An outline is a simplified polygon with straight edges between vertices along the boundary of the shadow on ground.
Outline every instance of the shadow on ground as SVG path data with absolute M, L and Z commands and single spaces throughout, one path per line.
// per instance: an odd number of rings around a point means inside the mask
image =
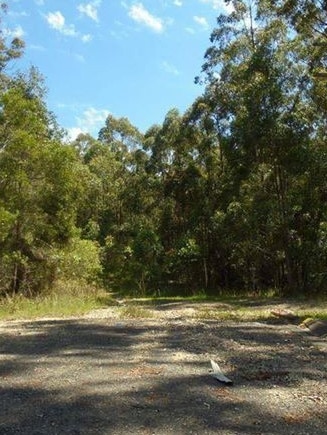
M 131 320 L 118 322 L 113 319 L 8 322 L 1 325 L 0 354 L 0 434 L 7 434 L 191 434 L 322 434 L 326 434 L 326 402 L 316 402 L 326 390 L 325 368 L 326 353 L 312 345 L 312 341 L 303 332 L 294 329 L 285 330 L 258 324 L 219 324 L 215 321 L 196 323 Z M 210 358 L 216 359 L 234 381 L 234 387 L 222 386 L 209 375 Z M 305 399 L 309 387 L 316 388 L 317 400 Z

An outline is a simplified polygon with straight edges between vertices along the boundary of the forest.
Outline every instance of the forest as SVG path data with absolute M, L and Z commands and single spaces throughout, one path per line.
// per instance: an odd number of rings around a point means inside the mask
M 323 0 L 259 0 L 253 1 L 235 0 L 232 14 L 218 16 L 196 81 L 204 85 L 204 91 L 183 114 L 172 107 L 161 125 L 153 125 L 143 134 L 127 119 L 109 115 L 96 138 L 83 133 L 70 142 L 46 104 L 46 85 L 36 66 L 25 72 L 10 73 L 10 63 L 24 55 L 24 41 L 17 38 L 10 41 L 1 33 L 0 38 L 0 294 L 4 296 L 22 294 L 28 296 L 38 295 L 52 288 L 58 280 L 86 282 L 129 295 L 188 295 L 201 291 L 208 295 L 220 295 L 226 291 L 251 292 L 273 289 L 283 296 L 327 294 L 327 2 Z

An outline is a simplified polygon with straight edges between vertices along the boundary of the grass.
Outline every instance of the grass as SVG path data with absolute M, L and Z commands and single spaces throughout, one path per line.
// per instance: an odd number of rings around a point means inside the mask
M 0 319 L 4 320 L 21 319 L 30 319 L 44 317 L 67 317 L 83 315 L 95 309 L 107 307 L 109 305 L 115 305 L 120 318 L 151 318 L 156 316 L 154 307 L 165 306 L 166 310 L 173 309 L 175 305 L 184 304 L 191 305 L 197 310 L 190 316 L 196 319 L 224 321 L 230 320 L 237 321 L 263 321 L 275 318 L 271 313 L 272 308 L 283 306 L 290 310 L 302 320 L 309 318 L 315 318 L 327 320 L 327 299 L 307 301 L 302 299 L 286 300 L 276 297 L 273 293 L 265 295 L 238 295 L 230 294 L 217 297 L 206 296 L 202 293 L 187 297 L 180 296 L 172 297 L 133 298 L 124 299 L 124 306 L 118 306 L 117 300 L 108 292 L 77 281 L 65 281 L 56 283 L 56 287 L 46 294 L 33 298 L 18 296 L 0 299 Z
M 195 317 L 198 319 L 209 320 L 216 320 L 223 321 L 230 320 L 242 322 L 249 321 L 260 321 L 267 320 L 272 317 L 270 310 L 266 309 L 256 310 L 249 308 L 244 307 L 240 308 L 231 307 L 230 309 L 223 308 L 214 310 L 210 309 L 206 309 L 200 310 L 196 313 Z
M 259 298 L 258 300 L 251 298 L 244 298 L 240 299 L 233 299 L 224 305 L 216 309 L 204 308 L 202 311 L 201 309 L 196 313 L 196 317 L 200 319 L 230 320 L 239 321 L 263 321 L 277 318 L 271 312 L 274 306 L 279 307 L 283 307 L 299 317 L 299 321 L 309 318 L 321 319 L 327 321 L 327 301 L 314 300 L 310 301 L 296 300 L 285 300 L 278 298 L 267 299 L 263 298 Z
M 11 297 L 7 297 L 0 300 L 0 320 L 26 319 L 30 319 L 42 317 L 65 317 L 81 315 L 95 309 L 100 308 L 111 303 L 110 295 L 98 289 L 81 282 L 72 281 L 66 282 L 59 282 L 51 291 L 44 295 L 30 298 L 19 295 Z
M 307 318 L 311 318 L 324 320 L 327 321 L 327 306 L 324 307 L 326 308 L 319 308 L 313 309 L 307 308 L 309 309 L 303 308 L 298 310 L 297 313 L 300 317 L 303 320 Z
M 128 305 L 130 306 L 126 306 L 119 308 L 119 314 L 120 318 L 149 318 L 153 317 L 153 313 L 147 309 L 141 308 L 143 307 L 132 305 Z
M 295 315 L 299 316 L 299 320 L 303 320 L 309 317 L 327 320 L 327 299 L 305 300 L 303 298 L 295 299 L 283 299 L 279 297 L 272 291 L 266 294 L 254 295 L 238 295 L 230 294 L 217 297 L 212 297 L 201 294 L 187 297 L 165 297 L 137 298 L 125 299 L 125 307 L 121 314 L 123 316 L 125 312 L 127 317 L 148 317 L 153 314 L 148 312 L 143 308 L 151 309 L 156 306 L 183 303 L 191 304 L 198 309 L 192 316 L 197 319 L 224 321 L 230 320 L 242 322 L 249 321 L 265 321 L 272 320 L 276 321 L 276 317 L 271 312 L 274 307 L 283 307 L 292 311 Z M 212 307 L 208 304 L 215 303 Z
M 203 291 L 186 296 L 182 295 L 171 296 L 173 295 L 161 296 L 156 295 L 145 297 L 132 297 L 126 296 L 125 299 L 129 304 L 142 305 L 159 305 L 168 303 L 185 302 L 193 303 L 210 302 L 217 302 L 238 303 L 241 301 L 261 301 L 278 300 L 278 293 L 273 289 L 260 292 L 257 294 L 252 294 L 248 292 L 233 291 L 223 292 L 218 295 L 205 294 Z

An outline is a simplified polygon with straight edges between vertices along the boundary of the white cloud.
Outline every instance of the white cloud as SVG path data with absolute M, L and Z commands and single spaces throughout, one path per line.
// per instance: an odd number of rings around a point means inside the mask
M 89 129 L 92 129 L 97 126 L 101 123 L 104 123 L 109 114 L 109 111 L 105 109 L 95 109 L 94 107 L 90 107 L 84 111 L 83 114 L 83 118 L 78 118 L 79 121 Z
M 79 4 L 77 8 L 80 13 L 85 15 L 91 19 L 97 22 L 99 21 L 98 14 L 98 9 L 101 3 L 101 0 L 95 0 L 91 2 Z
M 25 33 L 23 29 L 19 24 L 12 32 L 11 34 L 13 38 L 21 38 L 23 37 Z
M 81 36 L 81 38 L 82 42 L 86 43 L 91 41 L 93 39 L 92 35 L 88 34 L 85 34 Z
M 173 65 L 167 62 L 168 61 L 163 61 L 161 64 L 163 70 L 170 74 L 176 75 L 176 76 L 180 74 L 179 70 Z
M 46 16 L 46 17 L 48 24 L 53 28 L 57 30 L 61 30 L 64 27 L 65 23 L 65 19 L 63 15 L 62 15 L 60 11 L 56 11 L 58 12 L 50 13 Z
M 74 25 L 67 25 L 65 22 L 65 18 L 60 11 L 55 11 L 57 12 L 51 12 L 46 15 L 46 19 L 50 27 L 54 29 L 67 36 L 78 36 L 78 34 L 75 29 Z
M 6 28 L 2 31 L 2 35 L 5 37 L 12 38 L 21 38 L 23 37 L 25 33 L 23 29 L 20 25 L 19 25 L 14 28 L 15 29 L 10 29 Z
M 60 11 L 55 11 L 57 12 L 52 12 L 48 13 L 45 17 L 50 27 L 55 30 L 66 36 L 77 37 L 81 39 L 81 41 L 85 43 L 90 41 L 92 39 L 92 35 L 88 34 L 82 34 L 76 30 L 74 24 L 66 24 L 65 18 Z
M 74 140 L 79 134 L 84 133 L 88 133 L 92 135 L 97 135 L 97 134 L 101 127 L 103 127 L 106 119 L 110 113 L 108 110 L 102 109 L 97 109 L 93 107 L 89 107 L 84 110 L 81 116 L 76 116 L 76 125 L 73 127 L 67 128 L 68 136 L 70 140 Z
M 231 14 L 229 13 L 231 13 L 235 10 L 231 2 L 227 4 L 224 0 L 200 0 L 200 2 L 205 3 L 210 5 L 216 10 L 221 10 L 225 13 Z
M 72 127 L 65 130 L 67 130 L 68 140 L 71 141 L 75 140 L 80 134 L 84 134 L 87 132 L 79 127 Z
M 163 22 L 160 18 L 156 17 L 153 15 L 146 9 L 145 8 L 142 3 L 138 3 L 136 4 L 131 6 L 128 13 L 131 18 L 135 21 L 144 25 L 156 32 L 159 33 L 163 32 L 164 28 Z
M 193 18 L 195 22 L 201 26 L 206 29 L 210 26 L 209 25 L 205 17 L 195 16 Z
M 183 4 L 181 0 L 174 0 L 173 3 L 175 6 L 181 7 Z

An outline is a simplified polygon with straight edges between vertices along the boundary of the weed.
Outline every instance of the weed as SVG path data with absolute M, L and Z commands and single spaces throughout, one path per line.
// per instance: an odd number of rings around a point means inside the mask
M 149 318 L 153 317 L 153 315 L 151 311 L 135 305 L 129 305 L 119 309 L 119 314 L 121 318 Z
M 79 315 L 86 313 L 94 309 L 99 308 L 104 305 L 104 299 L 108 306 L 108 294 L 83 282 L 75 281 L 66 281 L 64 282 L 59 282 L 46 294 L 32 298 L 28 298 L 24 296 L 18 295 L 0 300 L 0 319 L 27 319 L 41 317 L 63 317 Z
M 262 309 L 260 310 L 256 310 L 246 307 L 236 308 L 238 307 L 232 307 L 228 309 L 224 308 L 210 309 L 203 309 L 198 311 L 195 315 L 196 318 L 201 319 L 214 320 L 225 321 L 229 320 L 238 321 L 253 321 L 266 320 L 272 316 L 269 310 Z

